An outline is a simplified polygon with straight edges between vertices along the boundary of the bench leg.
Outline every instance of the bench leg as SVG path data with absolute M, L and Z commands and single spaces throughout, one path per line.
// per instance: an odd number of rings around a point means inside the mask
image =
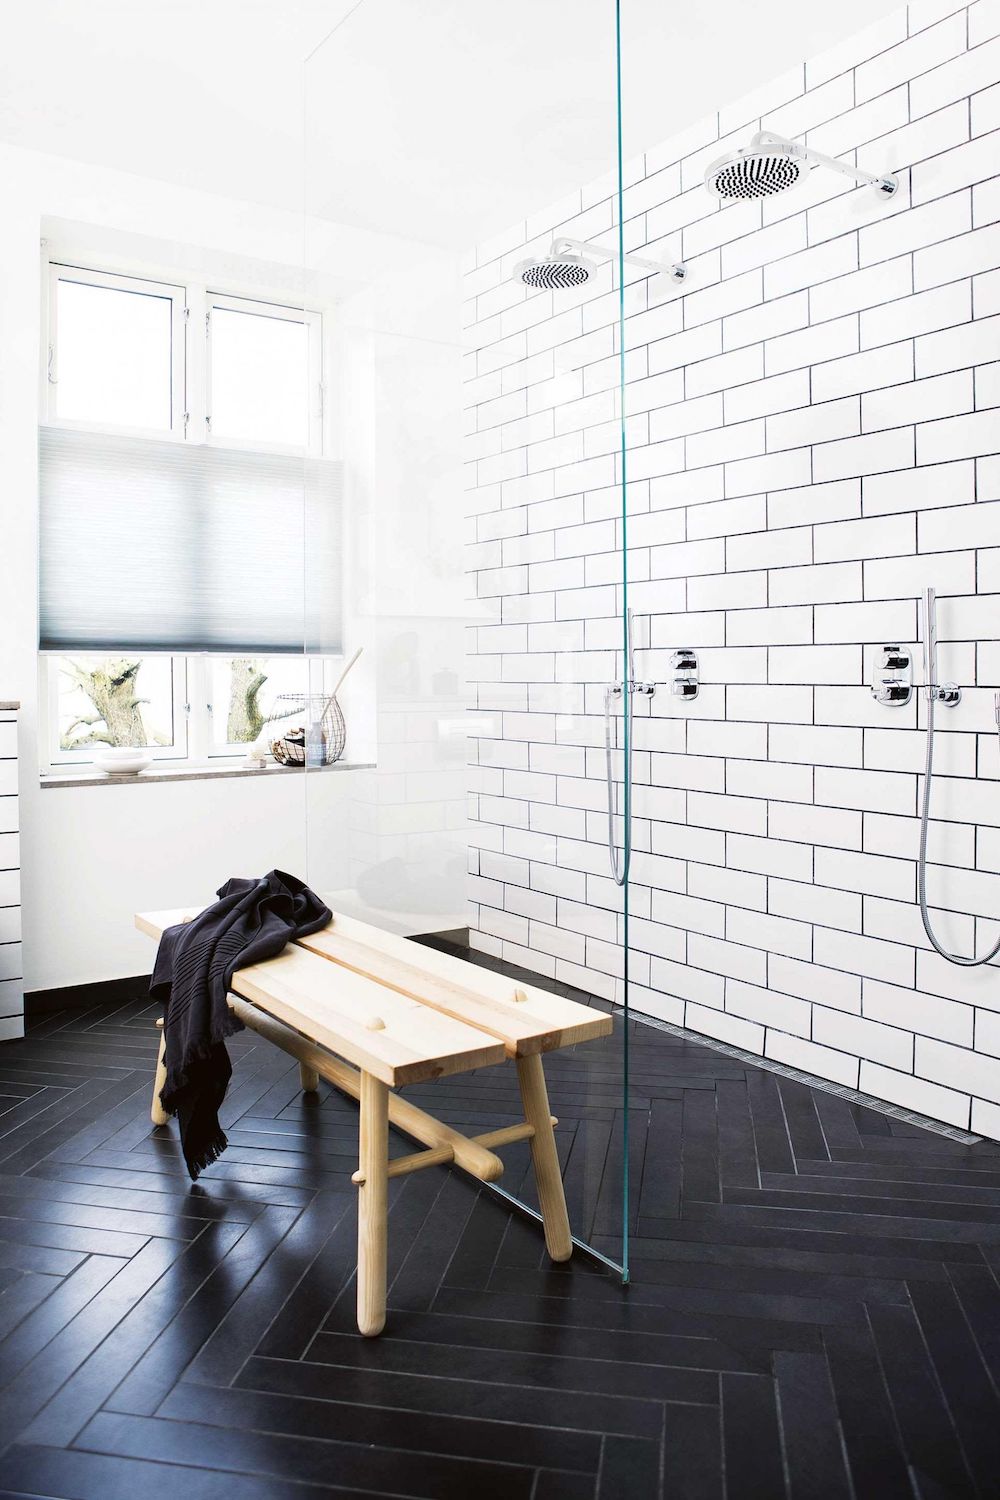
M 305 1063 L 300 1061 L 299 1065 L 300 1085 L 303 1092 L 312 1093 L 317 1092 L 319 1085 L 319 1075 L 317 1071 Z
M 572 1241 L 541 1056 L 535 1054 L 517 1059 L 516 1063 L 525 1119 L 535 1129 L 530 1144 L 539 1202 L 544 1224 L 545 1241 L 550 1258 L 557 1262 L 568 1260 L 572 1253 Z
M 359 1143 L 359 1169 L 364 1178 L 359 1187 L 358 1224 L 357 1315 L 359 1332 L 368 1337 L 377 1336 L 384 1328 L 386 1313 L 388 1122 L 388 1086 L 367 1072 L 362 1072 L 361 1081 Z
M 150 1114 L 152 1123 L 157 1126 L 167 1125 L 169 1117 L 160 1100 L 160 1095 L 166 1081 L 165 1052 L 165 1038 L 162 1019 L 156 1023 L 160 1029 L 158 1053 L 153 1086 Z

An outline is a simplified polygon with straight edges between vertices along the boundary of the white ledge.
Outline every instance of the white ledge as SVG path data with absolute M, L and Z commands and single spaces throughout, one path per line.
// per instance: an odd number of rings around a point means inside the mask
M 284 767 L 274 764 L 259 768 L 244 765 L 188 767 L 174 766 L 152 766 L 136 775 L 118 775 L 96 772 L 89 766 L 78 771 L 70 771 L 63 768 L 40 775 L 41 788 L 55 788 L 136 785 L 147 783 L 181 782 L 220 779 L 256 778 L 302 774 L 344 772 L 375 768 L 375 762 L 353 762 L 340 760 L 329 765 L 317 767 Z

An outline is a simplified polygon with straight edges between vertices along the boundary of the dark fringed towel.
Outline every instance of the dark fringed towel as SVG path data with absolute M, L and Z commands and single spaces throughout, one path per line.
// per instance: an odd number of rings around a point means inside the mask
M 218 900 L 190 923 L 165 929 L 160 941 L 149 993 L 164 1005 L 166 1083 L 160 1095 L 165 1111 L 178 1116 L 183 1157 L 193 1181 L 228 1145 L 218 1117 L 232 1071 L 224 1040 L 244 1027 L 228 1008 L 227 997 L 235 971 L 277 955 L 290 942 L 324 928 L 332 917 L 329 908 L 300 880 L 275 869 L 260 879 L 233 878 L 217 891 Z

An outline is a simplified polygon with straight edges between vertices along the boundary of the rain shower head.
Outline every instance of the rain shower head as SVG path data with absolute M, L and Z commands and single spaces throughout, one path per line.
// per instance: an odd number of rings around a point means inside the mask
M 514 271 L 514 278 L 532 289 L 553 290 L 572 288 L 584 285 L 590 280 L 596 268 L 594 264 L 571 252 L 565 251 L 556 252 L 554 248 L 548 255 L 541 259 L 531 258 L 519 262 Z
M 861 182 L 873 185 L 880 196 L 891 197 L 898 188 L 897 179 L 892 175 L 879 176 L 762 130 L 754 135 L 748 148 L 729 153 L 711 163 L 705 171 L 705 184 L 708 190 L 724 202 L 767 197 L 793 188 L 813 166 L 822 165 Z
M 782 192 L 794 186 L 806 171 L 806 161 L 793 148 L 775 144 L 746 150 L 740 149 L 713 162 L 706 171 L 705 182 L 709 190 L 725 201 L 761 198 Z
M 618 258 L 618 252 L 592 242 L 560 238 L 554 240 L 547 254 L 540 258 L 528 258 L 516 264 L 513 271 L 513 279 L 535 290 L 558 290 L 584 286 L 597 272 L 597 261 L 609 262 Z M 673 283 L 680 283 L 687 277 L 687 268 L 681 264 L 665 264 L 626 252 L 623 257 L 626 263 L 640 267 Z

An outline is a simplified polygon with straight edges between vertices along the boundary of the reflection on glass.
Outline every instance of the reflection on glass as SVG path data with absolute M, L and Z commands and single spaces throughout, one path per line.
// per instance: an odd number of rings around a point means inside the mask
M 84 284 L 60 278 L 57 285 L 57 319 L 59 350 L 55 413 L 59 419 L 168 431 L 171 426 L 171 363 L 172 303 L 167 297 Z
M 595 756 L 603 679 L 625 675 L 610 659 L 621 638 L 621 561 L 611 553 L 622 508 L 619 393 L 613 4 L 566 25 L 563 9 L 513 0 L 499 8 L 442 0 L 430 15 L 403 0 L 367 0 L 313 53 L 306 68 L 306 303 L 333 288 L 327 367 L 333 420 L 328 440 L 345 470 L 345 640 L 366 648 L 346 713 L 349 734 L 364 719 L 374 767 L 348 776 L 307 775 L 309 881 L 337 911 L 500 971 L 509 997 L 536 984 L 579 998 L 621 996 L 621 894 L 608 892 Z M 571 1225 L 607 1256 L 622 1257 L 626 1027 L 616 1018 L 615 1035 L 545 1057 Z M 462 1131 L 516 1125 L 524 1117 L 515 1079 L 500 1067 L 414 1088 L 420 1106 Z M 591 285 L 557 294 L 512 279 L 517 261 L 544 253 L 558 237 L 595 238 L 606 248 Z M 503 1185 L 515 1199 L 537 1207 L 528 1143 L 505 1148 Z M 570 60 L 562 87 L 549 66 L 554 55 Z M 587 522 L 609 523 L 599 547 Z M 484 980 L 470 967 L 469 988 Z
M 211 375 L 211 429 L 214 438 L 305 448 L 308 440 L 308 328 L 301 322 L 216 307 L 212 312 Z

